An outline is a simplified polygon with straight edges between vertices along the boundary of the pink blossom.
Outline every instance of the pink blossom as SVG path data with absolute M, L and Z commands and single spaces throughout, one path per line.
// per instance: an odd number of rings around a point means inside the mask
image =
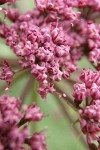
M 8 2 L 12 2 L 11 3 L 16 2 L 16 0 L 0 0 L 0 5 L 4 4 Z
M 25 112 L 24 115 L 24 119 L 27 121 L 38 121 L 42 120 L 42 119 L 44 115 L 40 110 L 40 108 L 34 104 L 32 104 L 29 106 L 28 107 Z
M 18 19 L 19 15 L 19 10 L 16 8 L 12 8 L 14 9 L 9 9 L 7 12 L 7 16 L 10 20 L 14 22 Z
M 2 95 L 4 96 L 0 97 L 0 148 L 3 150 L 7 149 L 14 150 L 28 150 L 25 148 L 25 144 L 28 144 L 32 149 L 36 147 L 35 146 L 40 150 L 41 147 L 42 149 L 46 147 L 46 143 L 45 142 L 46 138 L 45 135 L 38 133 L 34 133 L 33 136 L 30 135 L 28 125 L 25 125 L 25 123 L 32 121 L 39 121 L 43 118 L 43 114 L 44 113 L 40 112 L 40 108 L 34 104 L 31 104 L 27 109 L 22 112 L 19 110 L 21 104 L 19 98 L 15 97 L 10 97 L 6 95 Z M 37 142 L 37 147 L 36 145 Z M 34 142 L 33 140 L 34 138 Z
M 76 83 L 74 86 L 74 91 L 73 95 L 76 101 L 81 101 L 86 99 L 86 97 L 87 97 L 85 84 L 80 84 Z
M 33 135 L 31 139 L 30 138 L 30 143 L 32 150 L 47 150 L 46 145 L 46 136 L 44 134 L 40 133 L 36 133 L 34 134 Z
M 5 67 L 1 68 L 1 73 L 0 78 L 1 80 L 5 80 L 8 84 L 8 87 L 10 85 L 13 80 L 14 72 L 14 70 L 13 72 L 7 61 L 4 61 L 4 66 Z

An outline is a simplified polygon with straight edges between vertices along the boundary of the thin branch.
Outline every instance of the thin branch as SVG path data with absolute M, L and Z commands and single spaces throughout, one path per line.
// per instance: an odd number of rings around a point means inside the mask
M 21 101 L 22 99 L 22 104 L 23 104 L 27 96 L 29 91 L 30 91 L 31 88 L 33 83 L 33 79 L 31 75 L 25 86 L 20 96 Z
M 17 77 L 15 73 L 13 81 L 11 84 L 12 87 L 13 83 L 14 83 L 20 79 L 24 74 L 28 73 L 29 70 L 28 69 L 26 70 L 22 70 L 22 71 L 17 73 Z M 0 92 L 1 92 L 7 88 L 7 83 L 6 85 L 5 83 L 1 85 L 0 88 Z
M 98 150 L 98 149 L 94 143 L 90 144 L 88 144 L 90 150 Z
M 0 58 L 0 65 L 1 67 L 3 63 L 6 59 L 10 66 L 11 65 L 13 67 L 18 67 L 19 65 L 17 59 L 11 59 L 13 58 L 10 59 L 6 58 L 8 59 L 1 57 Z
M 65 105 L 63 105 L 65 104 L 61 102 L 61 100 L 56 97 L 56 101 L 57 101 L 63 114 L 66 116 L 67 116 L 67 117 L 71 124 L 72 123 L 75 121 L 71 118 L 73 118 L 68 112 Z M 78 127 L 74 126 L 73 130 L 76 135 L 79 135 L 80 135 L 80 141 L 81 139 L 82 144 L 86 147 L 88 147 L 88 146 L 85 140 L 82 135 L 81 136 L 80 133 L 80 131 L 76 128 Z
M 67 94 L 66 93 L 66 97 L 62 97 L 65 101 L 69 103 L 74 109 L 75 111 L 79 110 L 76 108 L 76 106 L 74 102 L 71 97 Z M 55 86 L 56 90 L 60 93 L 64 93 L 63 92 L 56 84 Z

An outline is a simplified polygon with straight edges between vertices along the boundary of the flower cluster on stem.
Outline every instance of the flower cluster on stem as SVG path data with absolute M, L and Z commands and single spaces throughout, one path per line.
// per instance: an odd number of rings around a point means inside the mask
M 24 13 L 25 14 L 20 14 L 18 8 L 10 8 L 12 9 L 2 8 L 0 9 L 5 15 L 7 19 L 11 22 L 10 27 L 4 19 L 4 23 L 1 19 L 0 22 L 0 36 L 12 50 L 17 57 L 18 67 L 20 66 L 18 71 L 12 68 L 6 60 L 0 69 L 0 80 L 6 80 L 8 90 L 13 80 L 14 75 L 21 70 L 27 69 L 31 75 L 35 77 L 38 82 L 38 88 L 37 90 L 40 95 L 42 99 L 46 99 L 48 93 L 54 93 L 58 94 L 60 98 L 64 98 L 69 99 L 69 102 L 78 110 L 80 119 L 80 125 L 82 132 L 87 136 L 87 142 L 89 146 L 90 150 L 95 150 L 91 147 L 94 145 L 96 150 L 100 150 L 100 136 L 99 138 L 100 130 L 100 16 L 100 0 L 35 0 L 36 7 L 32 10 Z M 26 144 L 33 150 L 46 150 L 46 136 L 40 132 L 36 132 L 30 135 L 27 123 L 38 121 L 40 121 L 44 116 L 39 107 L 34 103 L 29 106 L 23 108 L 23 112 L 19 110 L 21 106 L 19 98 L 14 97 L 10 97 L 6 95 L 7 93 L 0 97 L 0 150 L 26 150 Z M 76 81 L 73 87 L 74 91 L 73 93 L 74 101 L 65 93 L 61 94 L 56 88 L 55 83 L 60 81 L 63 79 L 67 81 L 71 78 L 71 75 L 75 73 L 77 69 L 82 69 L 79 79 L 80 79 L 80 83 Z M 84 58 L 88 58 L 87 59 L 95 70 L 92 70 L 88 63 L 88 69 L 84 69 L 79 65 L 80 61 L 84 61 Z M 0 0 L 0 5 L 7 3 L 13 3 L 17 0 Z M 98 145 L 97 147 L 94 143 L 96 140 Z M 16 6 L 14 3 L 14 7 Z
M 36 132 L 32 134 L 34 135 L 30 135 L 28 122 L 36 122 L 42 120 L 42 119 L 44 116 L 45 115 L 41 112 L 39 107 L 34 103 L 29 106 L 22 106 L 24 112 L 20 111 L 21 100 L 19 98 L 15 97 L 10 97 L 6 95 L 4 95 L 0 97 L 0 150 L 7 150 L 5 149 L 12 150 L 27 150 L 26 145 L 25 147 L 26 143 L 32 150 L 38 150 L 43 149 L 41 150 L 46 150 L 46 136 L 42 133 Z

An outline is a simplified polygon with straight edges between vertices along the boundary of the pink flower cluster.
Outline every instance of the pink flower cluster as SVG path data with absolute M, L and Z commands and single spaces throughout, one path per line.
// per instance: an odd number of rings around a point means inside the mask
M 16 0 L 0 0 L 0 5 L 4 4 L 8 2 L 12 2 L 11 3 L 16 2 Z
M 99 93 L 100 89 L 100 72 L 96 71 L 93 71 L 89 69 L 87 70 L 83 69 L 80 76 L 80 81 L 81 79 L 82 83 L 78 83 L 74 84 L 74 91 L 73 95 L 75 99 L 76 103 L 78 100 L 80 104 L 82 101 L 86 100 L 86 98 L 91 97 L 93 101 L 95 99 L 100 99 L 100 91 Z
M 100 28 L 98 24 L 96 23 L 95 18 L 98 18 L 99 6 L 100 2 L 97 0 L 91 0 L 93 1 L 87 0 L 83 1 L 83 0 L 72 1 L 66 0 L 45 0 L 47 1 L 41 0 L 35 0 L 36 4 L 36 8 L 35 9 L 24 14 L 20 16 L 17 9 L 11 9 L 7 11 L 7 16 L 10 20 L 14 22 L 9 28 L 6 23 L 5 23 L 0 26 L 0 36 L 6 39 L 6 43 L 11 47 L 16 55 L 20 56 L 19 63 L 23 69 L 30 68 L 32 73 L 36 78 L 39 82 L 39 86 L 38 91 L 42 98 L 45 98 L 49 92 L 52 93 L 56 91 L 54 87 L 54 81 L 60 81 L 63 77 L 67 79 L 70 77 L 70 73 L 75 71 L 77 68 L 77 61 L 82 58 L 83 54 L 88 55 L 91 62 L 95 64 L 99 71 L 100 66 L 99 57 L 99 49 L 100 45 L 99 43 L 100 37 L 99 39 Z M 85 12 L 88 6 L 89 10 Z M 73 10 L 76 9 L 77 11 Z
M 13 81 L 13 77 L 15 73 L 11 68 L 6 60 L 5 62 L 4 60 L 4 66 L 1 68 L 0 69 L 1 72 L 0 77 L 1 80 L 5 80 L 7 83 L 9 88 L 11 82 Z
M 84 69 L 81 74 L 80 77 L 80 81 L 81 79 L 82 83 L 78 83 L 74 84 L 74 91 L 73 95 L 75 99 L 75 104 L 78 105 L 84 102 L 84 104 L 86 104 L 84 108 L 82 108 L 79 110 L 80 116 L 80 122 L 81 128 L 84 134 L 86 134 L 87 138 L 88 145 L 94 142 L 95 140 L 98 141 L 99 146 L 100 144 L 99 136 L 100 130 L 100 72 L 97 71 L 87 70 Z
M 29 133 L 29 128 L 27 124 L 26 123 L 37 121 L 40 121 L 44 116 L 45 115 L 41 112 L 39 107 L 34 104 L 32 104 L 29 106 L 25 107 L 25 111 L 24 109 L 22 113 L 19 109 L 20 109 L 21 101 L 16 97 L 10 97 L 6 95 L 2 95 L 4 96 L 0 97 L 0 150 L 7 150 L 5 149 L 12 150 L 27 150 L 27 148 L 23 145 L 28 144 L 32 150 L 46 150 L 46 145 L 45 140 L 46 142 L 46 137 L 44 134 L 40 133 L 33 133 L 32 137 Z
M 89 58 L 91 62 L 95 65 L 98 70 L 100 70 L 100 62 L 99 57 L 100 59 L 99 55 L 100 57 L 100 42 L 99 44 L 100 38 L 100 26 L 97 24 L 93 24 L 93 23 L 89 25 L 88 28 L 88 34 L 89 32 L 88 37 L 88 42 L 90 50 L 91 50 L 89 54 Z
M 100 142 L 99 136 L 100 130 L 100 110 L 99 112 L 100 108 L 100 99 L 96 100 L 94 100 L 90 106 L 87 106 L 83 109 L 79 111 L 80 115 L 80 123 L 81 129 L 84 134 L 86 134 L 87 138 L 88 145 L 89 144 L 91 144 L 95 141 L 99 142 L 98 143 L 98 150 L 99 150 Z
M 86 1 L 79 0 L 75 1 L 53 0 L 55 1 L 49 0 L 36 0 L 36 7 L 35 9 L 24 14 L 20 16 L 17 9 L 11 9 L 7 11 L 7 16 L 10 20 L 14 22 L 9 28 L 5 23 L 0 26 L 0 33 L 1 37 L 5 38 L 7 43 L 13 50 L 16 55 L 20 57 L 19 63 L 23 69 L 30 68 L 32 73 L 36 78 L 39 82 L 39 86 L 38 91 L 42 98 L 45 98 L 48 93 L 52 93 L 56 91 L 54 87 L 54 81 L 60 81 L 63 77 L 68 79 L 70 77 L 70 73 L 77 69 L 77 61 L 82 58 L 83 54 L 89 54 L 90 61 L 99 65 L 99 30 L 100 28 L 98 24 L 93 24 L 94 18 L 93 13 L 95 12 L 98 17 L 99 5 L 99 1 L 91 0 L 93 1 L 85 0 Z M 93 12 L 88 10 L 87 14 L 83 14 L 86 12 L 82 12 L 82 9 L 87 9 L 88 6 L 90 10 L 93 9 Z M 74 11 L 77 7 L 79 11 Z M 98 67 L 99 70 L 99 66 Z
M 54 81 L 60 81 L 62 77 L 67 78 L 67 80 L 70 76 L 70 73 L 76 70 L 77 68 L 76 64 L 76 60 L 80 59 L 82 55 L 82 54 L 79 49 L 77 52 L 75 49 L 71 52 L 70 51 L 70 46 L 73 49 L 72 45 L 75 44 L 76 46 L 79 45 L 77 39 L 81 43 L 83 42 L 78 38 L 78 34 L 76 38 L 76 34 L 72 34 L 70 37 L 69 34 L 65 27 L 66 25 L 68 26 L 76 20 L 79 16 L 79 12 L 74 12 L 72 8 L 70 8 L 62 1 L 54 1 L 54 3 L 50 2 L 45 3 L 45 0 L 41 6 L 41 1 L 36 1 L 37 8 L 34 10 L 20 16 L 19 16 L 16 21 L 16 16 L 18 16 L 17 10 L 12 10 L 8 11 L 7 16 L 12 20 L 16 22 L 10 26 L 12 27 L 8 28 L 6 24 L 1 25 L 1 36 L 6 38 L 6 42 L 13 50 L 16 55 L 21 57 L 23 58 L 19 60 L 19 63 L 23 69 L 30 68 L 32 73 L 36 78 L 39 82 L 39 86 L 38 91 L 42 98 L 45 98 L 46 96 L 49 92 L 51 93 L 55 92 L 54 85 Z M 49 9 L 49 14 L 45 11 L 48 11 Z M 73 41 L 70 43 L 71 39 Z M 58 17 L 56 16 L 60 16 L 60 18 Z M 76 57 L 73 56 L 75 55 Z

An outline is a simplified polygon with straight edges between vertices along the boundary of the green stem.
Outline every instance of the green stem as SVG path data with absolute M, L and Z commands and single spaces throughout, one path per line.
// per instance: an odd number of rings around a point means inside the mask
M 37 91 L 38 85 L 38 83 L 36 79 L 35 78 L 34 76 L 34 81 L 32 87 L 31 86 L 32 91 L 31 89 L 31 94 L 32 102 L 33 100 L 36 104 L 37 103 L 38 95 Z M 31 128 L 31 131 L 32 133 L 37 131 L 37 124 L 38 123 L 34 122 L 30 124 Z
M 65 105 L 62 101 L 59 101 L 61 100 L 56 97 L 56 100 L 59 105 L 60 108 L 65 117 L 67 116 L 67 117 L 71 124 L 75 121 L 71 118 L 74 118 L 69 114 Z M 80 135 L 80 140 L 81 140 L 82 144 L 86 147 L 88 147 L 86 142 L 82 135 L 81 136 L 80 133 L 80 131 L 76 128 L 78 127 L 74 126 L 73 130 L 77 137 L 78 134 L 79 136 Z
M 32 74 L 29 78 L 29 79 L 26 84 L 20 96 L 21 101 L 22 99 L 22 104 L 23 104 L 32 86 L 33 82 Z
M 62 97 L 63 101 L 64 99 L 66 103 L 67 101 L 69 105 L 70 104 L 71 107 L 76 111 L 78 111 L 78 107 L 77 109 L 76 106 L 74 102 L 71 97 L 67 94 L 66 93 L 66 97 Z M 56 90 L 60 93 L 63 94 L 63 92 L 56 84 L 55 86 Z

